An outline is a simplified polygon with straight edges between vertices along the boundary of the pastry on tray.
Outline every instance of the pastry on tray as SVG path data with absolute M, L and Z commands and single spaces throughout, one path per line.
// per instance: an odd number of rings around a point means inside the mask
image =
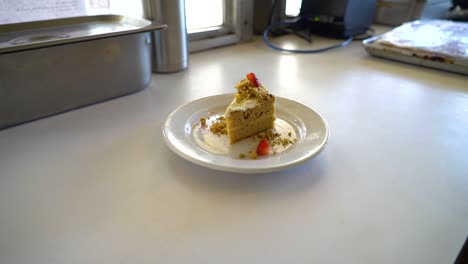
M 363 45 L 370 54 L 377 56 L 409 63 L 465 74 L 468 74 L 468 43 L 467 39 L 468 23 L 450 21 L 446 20 L 416 20 L 397 27 L 382 35 L 370 38 L 363 41 Z

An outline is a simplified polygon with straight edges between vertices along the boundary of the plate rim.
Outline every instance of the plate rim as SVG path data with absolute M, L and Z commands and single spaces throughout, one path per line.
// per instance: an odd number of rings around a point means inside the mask
M 318 146 L 317 150 L 301 157 L 299 159 L 285 163 L 278 164 L 274 164 L 271 166 L 254 168 L 256 167 L 251 167 L 247 168 L 243 167 L 236 167 L 213 163 L 203 161 L 185 153 L 175 146 L 168 136 L 168 131 L 167 130 L 168 124 L 177 113 L 181 110 L 192 104 L 198 103 L 198 102 L 211 99 L 218 97 L 230 96 L 234 96 L 235 93 L 222 93 L 220 94 L 212 95 L 199 98 L 192 100 L 181 105 L 176 108 L 167 116 L 162 128 L 163 137 L 166 144 L 174 153 L 188 161 L 203 167 L 219 171 L 239 173 L 242 174 L 253 174 L 273 172 L 287 169 L 294 166 L 301 164 L 308 160 L 313 158 L 320 154 L 325 148 L 328 143 L 330 136 L 330 130 L 327 122 L 321 113 L 299 101 L 279 96 L 274 96 L 277 98 L 299 104 L 304 107 L 315 113 L 320 119 L 323 122 L 325 131 L 325 136 Z

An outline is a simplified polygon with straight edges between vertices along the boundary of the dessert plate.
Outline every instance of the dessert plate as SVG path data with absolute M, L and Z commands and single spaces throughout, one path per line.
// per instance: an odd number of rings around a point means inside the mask
M 300 103 L 286 98 L 276 97 L 276 115 L 275 128 L 281 135 L 294 143 L 284 146 L 280 144 L 272 147 L 272 154 L 265 156 L 259 156 L 256 160 L 248 156 L 249 151 L 255 151 L 259 140 L 257 137 L 247 138 L 230 145 L 226 135 L 217 135 L 210 131 L 210 124 L 223 115 L 226 108 L 234 98 L 234 94 L 222 94 L 202 98 L 183 105 L 173 111 L 167 118 L 163 128 L 163 136 L 168 147 L 181 157 L 196 164 L 216 170 L 243 173 L 262 173 L 282 170 L 301 163 L 316 156 L 324 149 L 329 137 L 329 131 L 326 121 L 318 112 Z M 206 117 L 207 125 L 203 126 L 199 120 Z

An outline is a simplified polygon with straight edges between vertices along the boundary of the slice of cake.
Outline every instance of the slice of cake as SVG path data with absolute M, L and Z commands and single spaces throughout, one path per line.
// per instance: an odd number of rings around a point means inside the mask
M 261 84 L 253 73 L 248 73 L 246 78 L 240 81 L 235 87 L 237 91 L 234 99 L 225 111 L 225 118 L 228 136 L 231 144 L 236 142 L 244 138 L 252 136 L 264 131 L 274 128 L 274 122 L 276 118 L 275 113 L 275 96 L 269 93 L 267 89 Z

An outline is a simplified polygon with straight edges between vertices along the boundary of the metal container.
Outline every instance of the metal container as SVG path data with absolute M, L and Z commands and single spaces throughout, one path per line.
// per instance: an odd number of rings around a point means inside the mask
M 101 15 L 4 25 L 0 25 L 0 129 L 47 116 L 121 96 L 141 90 L 147 86 L 151 80 L 151 36 L 149 32 L 164 29 L 165 25 L 154 24 L 147 20 L 115 15 Z
M 181 71 L 187 69 L 189 61 L 189 54 L 185 15 L 185 0 L 149 0 L 148 18 L 158 23 L 167 25 L 168 26 L 167 30 L 153 32 L 153 71 L 159 73 L 171 73 Z

